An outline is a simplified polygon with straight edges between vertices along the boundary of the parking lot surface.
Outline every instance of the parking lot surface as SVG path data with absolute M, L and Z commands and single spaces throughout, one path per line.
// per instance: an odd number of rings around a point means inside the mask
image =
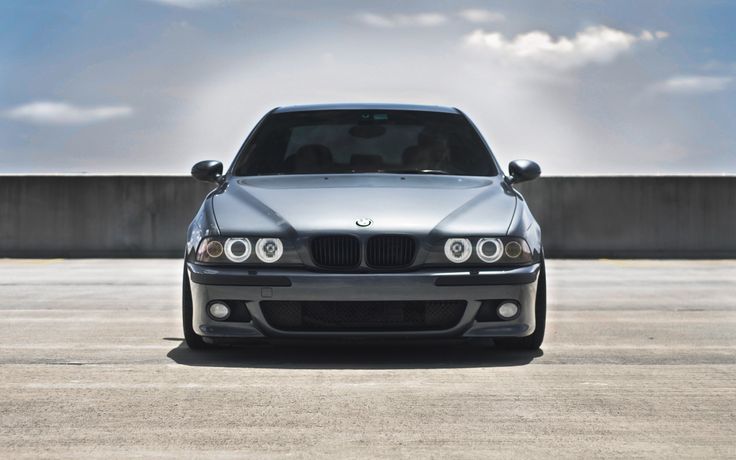
M 579 457 L 736 458 L 736 261 L 548 261 L 549 297 L 548 333 L 542 352 L 512 353 L 487 346 L 456 343 L 322 344 L 297 343 L 193 353 L 181 343 L 179 299 L 182 261 L 176 260 L 5 260 L 0 261 L 0 458 L 75 457 L 299 457 L 429 457 L 446 458 Z

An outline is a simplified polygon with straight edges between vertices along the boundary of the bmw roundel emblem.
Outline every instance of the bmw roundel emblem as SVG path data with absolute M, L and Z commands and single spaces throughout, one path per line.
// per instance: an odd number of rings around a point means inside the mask
M 373 222 L 370 218 L 361 218 L 355 221 L 356 225 L 360 227 L 366 227 L 370 226 Z

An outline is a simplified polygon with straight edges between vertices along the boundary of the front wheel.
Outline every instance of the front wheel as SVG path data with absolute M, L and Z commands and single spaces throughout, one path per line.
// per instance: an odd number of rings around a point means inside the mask
M 203 338 L 196 333 L 193 328 L 193 301 L 186 267 L 185 266 L 182 284 L 182 310 L 183 330 L 185 341 L 188 347 L 193 350 L 197 350 L 213 348 L 213 345 L 204 342 Z
M 527 350 L 536 350 L 540 348 L 543 342 L 546 324 L 546 273 L 544 260 L 542 259 L 537 285 L 535 301 L 535 319 L 536 325 L 534 333 L 526 337 L 516 338 L 499 338 L 495 339 L 497 346 L 508 349 Z

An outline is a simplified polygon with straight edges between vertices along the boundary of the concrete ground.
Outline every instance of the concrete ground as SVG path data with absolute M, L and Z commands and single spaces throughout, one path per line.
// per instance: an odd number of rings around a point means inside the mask
M 549 261 L 549 329 L 543 352 L 531 354 L 500 352 L 485 347 L 445 344 L 375 346 L 295 345 L 194 353 L 181 344 L 179 302 L 180 260 L 0 260 L 0 457 L 223 457 L 495 457 L 657 457 L 736 457 L 736 261 Z

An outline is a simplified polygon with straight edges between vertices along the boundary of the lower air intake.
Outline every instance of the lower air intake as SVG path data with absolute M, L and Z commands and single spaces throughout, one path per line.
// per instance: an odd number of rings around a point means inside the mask
M 259 302 L 266 321 L 274 328 L 286 331 L 322 331 L 326 332 L 353 331 L 425 331 L 449 329 L 458 324 L 465 310 L 466 302 L 458 300 L 446 300 L 442 301 L 264 301 Z

